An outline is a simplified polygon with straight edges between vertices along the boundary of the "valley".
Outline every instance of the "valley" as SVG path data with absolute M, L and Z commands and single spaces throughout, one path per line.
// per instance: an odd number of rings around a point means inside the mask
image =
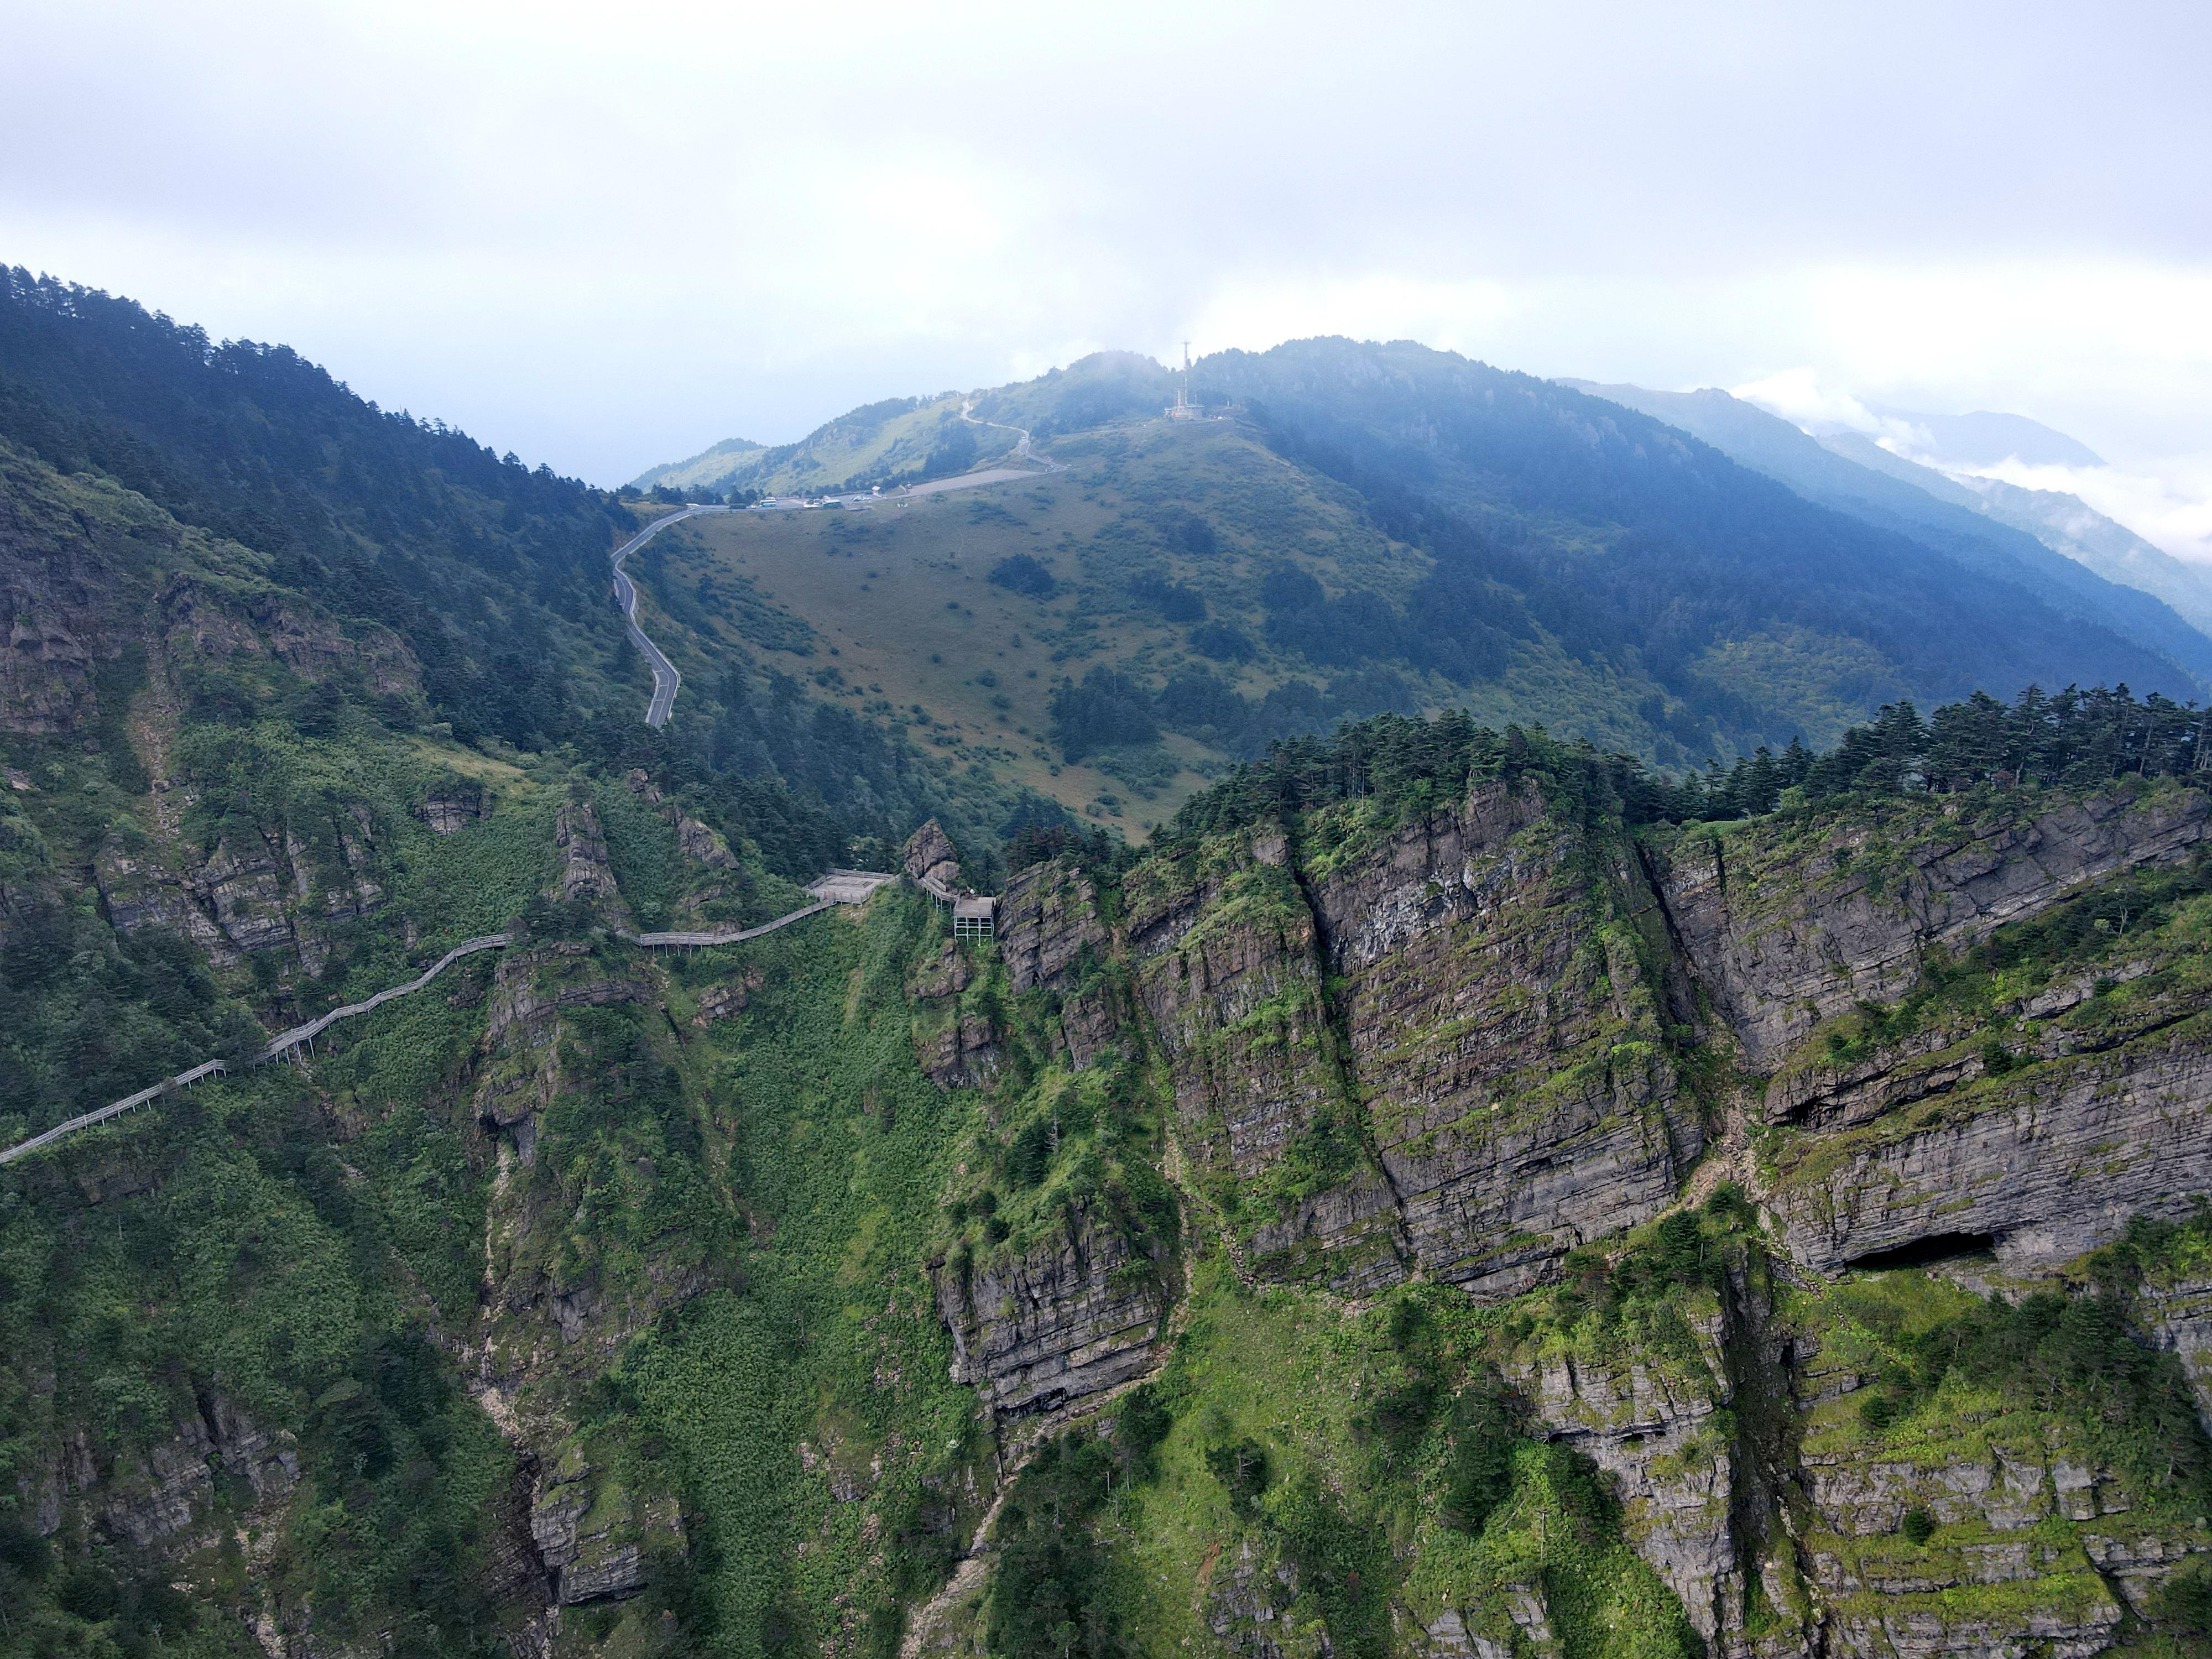
M 685 487 L 860 495 L 837 509 L 699 511 L 532 471 L 439 424 L 382 412 L 282 348 L 222 345 L 125 302 L 9 271 L 0 319 L 0 1652 L 31 1659 L 1917 1659 L 2201 1652 L 2212 1596 L 2212 796 L 2185 623 L 1977 529 L 1957 556 L 1812 498 L 1623 404 L 1416 348 L 1318 340 L 1201 364 L 1206 420 L 1162 421 L 1158 371 L 1112 355 L 995 392 L 872 405 L 779 450 L 729 443 L 684 465 Z M 995 894 L 990 932 L 952 927 L 936 895 Z

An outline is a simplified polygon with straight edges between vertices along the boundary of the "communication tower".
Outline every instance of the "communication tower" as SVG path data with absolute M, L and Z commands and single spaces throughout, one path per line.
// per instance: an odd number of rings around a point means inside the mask
M 1177 387 L 1176 402 L 1163 412 L 1172 421 L 1190 421 L 1202 418 L 1200 410 L 1190 401 L 1188 395 L 1191 376 L 1191 362 L 1189 355 L 1189 341 L 1183 343 L 1182 380 Z

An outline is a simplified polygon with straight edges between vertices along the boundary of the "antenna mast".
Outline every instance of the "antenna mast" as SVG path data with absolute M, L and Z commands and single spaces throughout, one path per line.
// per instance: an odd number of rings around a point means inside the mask
M 1199 410 L 1190 400 L 1189 392 L 1191 382 L 1192 367 L 1189 351 L 1189 341 L 1182 342 L 1183 352 L 1183 380 L 1178 387 L 1176 403 L 1165 411 L 1170 419 L 1182 421 L 1200 419 Z

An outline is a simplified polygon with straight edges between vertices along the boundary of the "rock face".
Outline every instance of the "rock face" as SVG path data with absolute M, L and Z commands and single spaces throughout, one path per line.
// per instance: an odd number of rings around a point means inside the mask
M 99 1532 L 140 1549 L 180 1551 L 213 1541 L 218 1476 L 236 1477 L 255 1504 L 280 1501 L 300 1480 L 300 1462 L 291 1436 L 264 1429 L 210 1389 L 197 1398 L 196 1410 L 174 1424 L 170 1436 L 137 1451 L 118 1453 L 80 1439 L 48 1468 L 27 1474 L 17 1487 L 20 1507 L 37 1534 L 52 1537 L 62 1526 L 65 1506 L 73 1501 L 87 1509 Z
M 432 791 L 424 797 L 418 812 L 429 829 L 441 836 L 452 835 L 489 816 L 491 804 L 489 793 L 478 784 L 455 784 Z
M 1127 933 L 1136 989 L 1171 1072 L 1179 1134 L 1218 1207 L 1241 1212 L 1246 1244 L 1283 1276 L 1319 1274 L 1344 1287 L 1389 1285 L 1406 1273 L 1397 1207 L 1382 1174 L 1364 1153 L 1338 1032 L 1323 1000 L 1322 968 L 1312 912 L 1289 868 L 1281 836 L 1264 833 L 1203 866 L 1141 866 L 1127 896 Z
M 2055 1653 L 2093 1654 L 2112 1644 L 2124 1617 L 2116 1566 L 2134 1566 L 2139 1583 L 2128 1597 L 2145 1596 L 2179 1556 L 2129 1516 L 2131 1500 L 2082 1444 L 2080 1431 L 2039 1413 L 1983 1406 L 1967 1417 L 1884 1436 L 1864 1426 L 1856 1408 L 1867 1379 L 1850 1364 L 1808 1341 L 1795 1374 L 1802 1419 L 1797 1486 L 1806 1506 L 1796 1525 L 1796 1556 L 1832 1651 L 1850 1654 L 1983 1654 L 2020 1651 L 2022 1633 L 2031 1633 Z M 1933 1533 L 1922 1542 L 1904 1529 L 1909 1514 Z
M 902 867 L 916 882 L 936 883 L 956 892 L 963 889 L 963 874 L 956 849 L 934 818 L 925 823 L 908 841 L 902 854 Z
M 1338 982 L 1350 1063 L 1413 1256 L 1431 1276 L 1492 1295 L 1522 1288 L 1565 1249 L 1656 1214 L 1703 1146 L 1698 1112 L 1680 1102 L 1677 1079 L 1656 1039 L 1656 989 L 1642 968 L 1631 915 L 1644 898 L 1632 870 L 1604 871 L 1604 853 L 1581 831 L 1547 815 L 1534 785 L 1479 788 L 1462 810 L 1412 826 L 1370 855 L 1315 883 L 1313 894 L 1328 970 Z
M 554 894 L 562 900 L 617 904 L 620 902 L 618 888 L 610 864 L 605 835 L 593 809 L 587 801 L 573 800 L 560 806 L 556 816 L 556 845 L 562 864 L 555 881 Z
M 1704 1135 L 1657 1039 L 1656 988 L 1642 965 L 1639 924 L 1654 908 L 1633 865 L 1547 815 L 1534 788 L 1491 787 L 1316 877 L 1294 871 L 1283 835 L 1262 831 L 1233 860 L 1177 881 L 1152 871 L 1129 893 L 1127 935 L 1139 992 L 1175 1076 L 1180 1120 L 1203 1161 L 1244 1190 L 1290 1188 L 1294 1195 L 1251 1231 L 1267 1271 L 1313 1271 L 1346 1288 L 1390 1284 L 1413 1269 L 1492 1297 L 1524 1289 L 1566 1249 L 1652 1216 L 1670 1201 Z
M 2175 1354 L 2189 1380 L 2201 1420 L 2212 1435 L 2212 1279 L 2191 1275 L 2171 1282 L 2146 1286 L 2141 1295 L 2144 1321 L 2160 1348 Z
M 528 1168 L 535 1154 L 536 1115 L 550 1105 L 560 1085 L 556 1022 L 562 1010 L 644 1000 L 648 988 L 635 976 L 609 972 L 581 943 L 563 942 L 501 952 L 494 963 L 483 1047 L 489 1059 L 478 1068 L 474 1103 L 476 1115 L 487 1127 L 510 1132 L 520 1164 Z
M 1864 1001 L 1893 999 L 1915 982 L 1929 946 L 1957 947 L 2048 905 L 2075 884 L 2135 867 L 2179 863 L 2205 838 L 2212 803 L 2198 792 L 2172 789 L 2089 797 L 2027 816 L 1999 811 L 1981 820 L 1951 816 L 1933 799 L 1895 801 L 1811 842 L 1786 832 L 1744 836 L 1686 835 L 1654 838 L 1652 863 L 1668 911 L 1694 975 L 1729 1023 L 1753 1070 L 1766 1071 L 1821 1021 Z
M 918 1008 L 912 1025 L 914 1050 L 918 1066 L 940 1089 L 986 1087 L 1000 1064 L 1003 1034 L 990 1007 L 964 1001 L 963 995 L 975 981 L 973 965 L 957 941 L 945 939 L 937 956 L 910 976 L 906 988 L 908 998 Z
M 1011 877 L 997 911 L 996 933 L 1011 990 L 1017 995 L 1039 987 L 1062 990 L 1073 983 L 1087 951 L 1095 957 L 1109 948 L 1109 933 L 1100 916 L 1097 888 L 1090 876 L 1057 860 L 1029 866 Z
M 592 1468 L 580 1446 L 570 1443 L 550 1471 L 539 1475 L 528 1516 L 530 1533 L 545 1571 L 553 1575 L 556 1603 L 564 1606 L 627 1599 L 646 1588 L 647 1553 L 657 1547 L 682 1551 L 685 1541 L 680 1513 L 672 1497 L 636 1498 L 607 1474 Z
M 1536 1415 L 1554 1437 L 1579 1450 L 1612 1476 L 1623 1506 L 1626 1536 L 1680 1598 L 1694 1626 L 1708 1644 L 1741 1620 L 1737 1541 L 1731 1527 L 1734 1471 L 1729 1442 L 1713 1420 L 1732 1399 L 1721 1347 L 1722 1320 L 1717 1308 L 1693 1327 L 1700 1352 L 1695 1359 L 1656 1355 L 1618 1364 L 1589 1354 L 1559 1353 L 1516 1379 Z
M 931 1268 L 938 1308 L 954 1343 L 953 1380 L 973 1384 L 993 1413 L 1004 1419 L 1048 1413 L 1138 1377 L 1149 1367 L 1162 1327 L 1162 1291 L 1120 1232 L 1103 1218 L 1079 1208 L 1070 1212 L 1069 1230 L 1026 1254 L 1008 1253 L 984 1261 L 939 1262 Z
M 1886 1123 L 1840 1143 L 1814 1143 L 1783 1170 L 1787 1184 L 1777 1195 L 1794 1255 L 1820 1273 L 1911 1249 L 1995 1248 L 2001 1267 L 2023 1273 L 2054 1267 L 2118 1235 L 2134 1213 L 2182 1218 L 2212 1186 L 2212 1061 L 2204 1030 L 2193 1021 L 2122 1052 L 2042 1068 L 2014 1086 L 1986 1091 L 1971 1115 L 1948 1119 L 1940 1109 L 1891 1129 Z

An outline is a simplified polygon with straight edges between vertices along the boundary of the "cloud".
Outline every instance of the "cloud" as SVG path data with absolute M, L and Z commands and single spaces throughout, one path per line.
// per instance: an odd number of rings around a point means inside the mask
M 2144 468 L 2027 465 L 2014 457 L 1995 465 L 1965 467 L 1942 454 L 1929 432 L 1908 421 L 1872 410 L 1859 397 L 1828 384 L 1811 368 L 1781 371 L 1729 389 L 1734 395 L 1790 421 L 1814 436 L 1848 431 L 1866 434 L 1893 453 L 1961 480 L 1991 477 L 2021 488 L 2073 495 L 2089 507 L 2179 558 L 2212 563 L 2212 456 L 2169 455 Z
M 2127 526 L 2146 540 L 2179 558 L 2212 565 L 2212 464 L 2201 457 L 2172 458 L 2159 473 L 2145 474 L 2112 467 L 2027 466 L 2013 461 L 1979 470 L 1983 475 L 2024 488 L 2072 495 L 2097 512 Z
M 0 64 L 0 257 L 124 293 L 224 334 L 289 340 L 380 401 L 453 419 L 495 445 L 607 482 L 727 434 L 782 440 L 873 397 L 1005 380 L 1096 346 L 1259 348 L 1306 332 L 1414 337 L 1529 372 L 1663 385 L 1743 384 L 1785 400 L 1838 386 L 1897 406 L 2018 408 L 2146 476 L 2212 449 L 2212 211 L 2172 186 L 2172 157 L 2212 153 L 2212 113 L 2191 71 L 2212 49 L 2212 11 L 2101 20 L 2096 27 L 1974 0 L 1952 7 L 1579 9 L 1419 3 L 1361 19 L 1318 3 L 1176 5 L 1139 0 L 1099 15 L 1013 6 L 743 8 L 645 0 L 633 6 L 240 0 L 211 12 L 132 0 L 18 9 Z

